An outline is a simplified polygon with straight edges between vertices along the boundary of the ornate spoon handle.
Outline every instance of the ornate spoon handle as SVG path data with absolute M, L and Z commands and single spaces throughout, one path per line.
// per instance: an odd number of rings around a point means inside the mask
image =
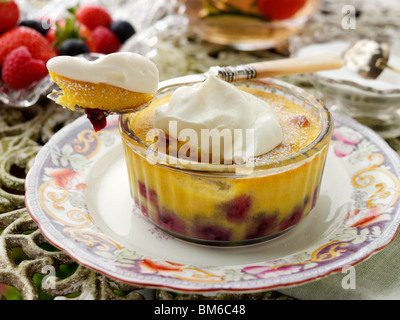
M 344 65 L 344 61 L 339 56 L 328 54 L 321 54 L 312 56 L 291 58 L 259 62 L 244 65 L 221 67 L 211 67 L 208 73 L 215 75 L 228 82 L 247 80 L 256 78 L 273 77 L 294 74 L 309 73 L 324 70 L 336 69 L 340 68 Z

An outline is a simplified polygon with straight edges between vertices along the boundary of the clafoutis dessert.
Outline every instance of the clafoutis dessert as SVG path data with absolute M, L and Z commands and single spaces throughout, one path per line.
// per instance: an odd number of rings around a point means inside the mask
M 62 90 L 62 94 L 57 99 L 56 103 L 72 110 L 83 109 L 97 132 L 106 126 L 106 117 L 111 113 L 133 111 L 151 101 L 158 88 L 159 74 L 156 65 L 150 60 L 139 54 L 127 52 L 115 52 L 101 57 L 92 61 L 83 57 L 71 56 L 58 56 L 51 59 L 47 62 L 47 68 L 52 79 Z
M 231 246 L 252 244 L 271 239 L 288 231 L 305 218 L 316 204 L 333 127 L 333 121 L 329 112 L 319 100 L 298 88 L 278 80 L 258 81 L 231 84 L 211 76 L 204 82 L 193 86 L 178 86 L 156 96 L 150 106 L 134 114 L 126 114 L 120 117 L 120 127 L 129 177 L 132 198 L 145 217 L 161 229 L 181 239 L 201 244 L 217 246 Z

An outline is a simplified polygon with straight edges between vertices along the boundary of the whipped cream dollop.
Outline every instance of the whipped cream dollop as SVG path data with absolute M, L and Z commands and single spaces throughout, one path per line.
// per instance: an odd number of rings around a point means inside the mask
M 224 159 L 224 163 L 242 163 L 252 157 L 264 154 L 278 146 L 282 141 L 282 130 L 274 111 L 268 103 L 247 92 L 240 90 L 231 84 L 211 75 L 202 83 L 196 86 L 184 86 L 177 89 L 172 95 L 168 104 L 160 106 L 155 110 L 154 127 L 162 130 L 169 136 L 181 141 L 185 141 L 193 148 L 202 147 L 202 139 L 209 141 L 216 128 L 222 137 L 226 137 L 226 133 L 230 134 L 228 141 L 221 142 L 220 149 L 220 154 Z M 202 152 L 207 151 L 214 157 L 215 150 L 212 145 L 208 144 L 209 150 L 201 150 Z M 195 132 L 188 140 L 186 134 Z M 201 137 L 197 141 L 192 136 Z M 214 144 L 220 140 L 211 140 Z
M 127 52 L 116 52 L 101 57 L 94 61 L 90 61 L 83 57 L 69 56 L 58 56 L 48 60 L 47 65 L 48 70 L 64 77 L 74 80 L 95 83 L 102 83 L 119 87 L 135 92 L 146 93 L 153 93 L 157 91 L 159 82 L 159 72 L 154 62 L 143 56 L 135 53 Z

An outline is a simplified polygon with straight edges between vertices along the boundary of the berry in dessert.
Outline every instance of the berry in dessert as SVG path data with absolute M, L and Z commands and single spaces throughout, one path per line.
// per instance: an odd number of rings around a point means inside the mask
M 58 56 L 51 59 L 47 62 L 47 68 L 53 81 L 59 86 L 62 91 L 56 102 L 64 107 L 74 110 L 78 107 L 85 109 L 97 132 L 102 127 L 98 125 L 106 123 L 100 118 L 105 118 L 109 113 L 135 110 L 152 99 L 158 87 L 159 76 L 157 67 L 152 61 L 138 54 L 126 52 L 118 52 L 103 56 L 94 61 L 90 61 L 82 57 L 68 56 Z
M 329 112 L 313 97 L 302 97 L 300 103 L 296 94 L 282 91 L 279 83 L 252 82 L 250 87 L 221 83 L 219 79 L 210 78 L 199 87 L 178 89 L 171 94 L 156 99 L 146 108 L 134 114 L 123 115 L 119 121 L 129 176 L 132 198 L 145 216 L 155 225 L 179 238 L 202 244 L 217 245 L 240 245 L 260 242 L 277 236 L 289 230 L 305 217 L 316 204 L 332 129 Z M 255 136 L 248 146 L 237 149 L 233 146 L 241 144 L 234 139 L 230 140 L 232 144 L 228 149 L 232 152 L 230 158 L 220 157 L 219 162 L 215 161 L 214 153 L 220 151 L 225 155 L 225 144 L 215 149 L 197 147 L 203 145 L 195 139 L 211 126 L 220 131 L 240 129 L 252 130 Z M 174 100 L 178 97 L 180 108 L 174 109 Z M 209 158 L 200 156 L 205 152 L 213 153 Z M 272 92 L 285 92 L 284 96 Z M 250 149 L 254 156 L 248 158 Z M 166 126 L 169 120 L 174 126 Z M 216 139 L 211 145 L 218 144 Z

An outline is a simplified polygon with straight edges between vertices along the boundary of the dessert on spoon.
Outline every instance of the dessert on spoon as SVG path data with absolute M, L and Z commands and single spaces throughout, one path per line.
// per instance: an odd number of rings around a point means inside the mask
M 106 124 L 106 116 L 112 113 L 131 112 L 150 102 L 158 88 L 159 78 L 158 69 L 152 61 L 138 54 L 125 52 L 119 52 L 102 56 L 95 60 L 91 61 L 83 57 L 63 56 L 58 56 L 48 61 L 47 67 L 53 81 L 60 87 L 59 91 L 55 90 L 48 97 L 57 103 L 72 110 L 84 110 L 96 131 L 101 130 Z

